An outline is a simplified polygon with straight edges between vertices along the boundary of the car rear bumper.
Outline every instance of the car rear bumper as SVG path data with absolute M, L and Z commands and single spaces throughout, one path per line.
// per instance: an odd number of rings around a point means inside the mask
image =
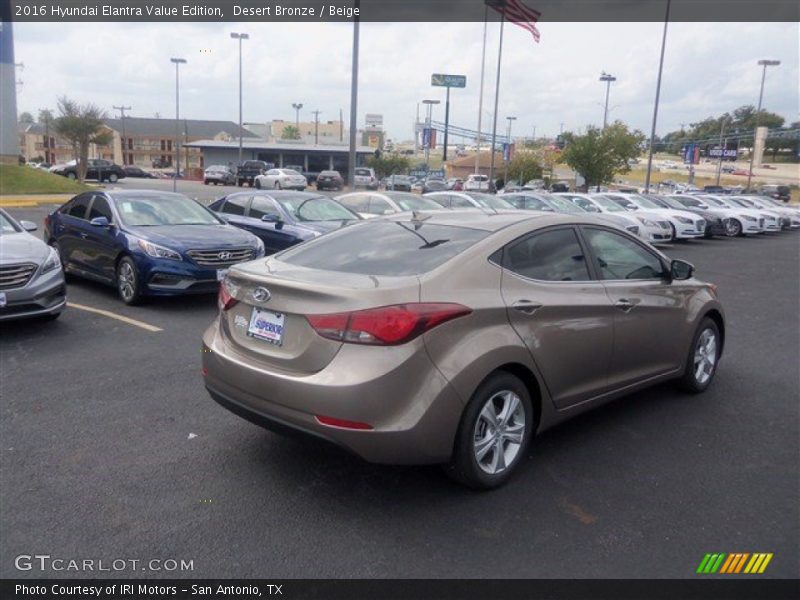
M 6 306 L 0 309 L 0 321 L 40 317 L 56 314 L 62 311 L 66 305 L 66 288 L 63 274 L 59 268 L 44 275 L 34 279 L 23 288 L 10 290 L 2 290 L 6 295 Z
M 236 414 L 271 429 L 286 428 L 322 438 L 342 447 L 371 462 L 390 464 L 432 464 L 446 462 L 450 457 L 463 405 L 453 388 L 431 362 L 421 339 L 391 348 L 345 344 L 329 364 L 317 373 L 289 374 L 285 372 L 261 367 L 237 353 L 221 335 L 216 320 L 204 335 L 203 364 L 207 389 L 215 400 Z M 369 424 L 373 429 L 359 430 L 321 424 L 317 416 Z

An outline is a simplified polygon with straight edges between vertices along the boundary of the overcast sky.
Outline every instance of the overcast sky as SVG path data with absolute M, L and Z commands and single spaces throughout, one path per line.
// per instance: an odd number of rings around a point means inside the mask
M 189 61 L 181 67 L 181 117 L 238 121 L 237 43 L 228 36 L 233 31 L 249 32 L 251 39 L 244 42 L 244 121 L 264 122 L 273 119 L 294 120 L 293 102 L 304 103 L 301 120 L 313 121 L 312 110 L 321 110 L 320 120 L 338 119 L 340 107 L 349 116 L 352 24 L 199 23 L 107 23 L 101 24 L 15 23 L 15 61 L 24 63 L 17 110 L 36 114 L 39 108 L 55 108 L 58 95 L 96 103 L 115 116 L 112 105 L 130 105 L 132 116 L 174 116 L 174 67 L 168 58 L 181 55 Z M 611 87 L 610 116 L 649 133 L 663 24 L 657 23 L 540 23 L 541 44 L 534 44 L 528 31 L 506 24 L 501 80 L 498 131 L 505 132 L 506 116 L 516 116 L 513 134 L 555 135 L 563 123 L 565 131 L 601 124 L 605 86 L 597 80 L 603 69 L 619 78 Z M 670 23 L 657 131 L 662 134 L 703 118 L 757 102 L 762 69 L 755 64 L 760 58 L 780 59 L 781 66 L 768 68 L 763 108 L 784 115 L 788 123 L 800 120 L 798 56 L 800 49 L 800 25 L 793 23 Z M 430 87 L 430 73 L 439 72 L 467 75 L 467 89 L 451 91 L 451 124 L 475 129 L 477 124 L 483 23 L 361 23 L 358 125 L 363 126 L 365 113 L 382 113 L 390 138 L 410 139 L 418 101 L 427 98 L 444 100 L 444 89 Z M 491 21 L 488 34 L 483 130 L 491 130 L 499 24 Z M 434 119 L 444 120 L 444 104 L 435 109 Z

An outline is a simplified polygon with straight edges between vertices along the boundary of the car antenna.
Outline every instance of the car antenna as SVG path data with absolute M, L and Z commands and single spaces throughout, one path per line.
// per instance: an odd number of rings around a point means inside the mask
M 420 228 L 426 220 L 430 219 L 432 215 L 423 215 L 413 209 L 412 214 L 411 222 L 414 226 L 415 230 Z

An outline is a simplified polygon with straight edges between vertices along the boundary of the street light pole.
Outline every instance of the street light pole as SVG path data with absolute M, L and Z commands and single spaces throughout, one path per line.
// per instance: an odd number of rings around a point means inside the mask
M 176 80 L 175 84 L 176 100 L 175 142 L 176 154 L 176 169 L 173 178 L 173 192 L 177 191 L 177 178 L 180 171 L 180 150 L 179 123 L 180 119 L 179 106 L 179 68 L 180 64 L 187 64 L 186 60 L 182 58 L 171 58 L 170 61 L 175 64 Z
M 664 59 L 667 33 L 671 3 L 671 0 L 667 0 L 665 18 L 662 39 L 659 68 L 658 72 L 656 94 L 655 98 L 651 132 L 649 142 L 647 170 L 646 170 L 645 193 L 649 193 L 652 169 L 652 165 L 654 146 L 654 140 L 656 133 L 657 118 Z
M 760 125 L 760 120 L 766 72 L 767 66 L 776 66 L 780 65 L 780 60 L 772 60 L 764 59 L 758 61 L 758 65 L 763 66 L 758 105 L 756 116 L 756 125 L 753 140 L 753 145 L 751 149 L 750 164 L 748 174 L 747 188 L 749 192 L 752 176 L 752 170 L 754 165 L 756 138 L 758 129 Z
M 350 116 L 349 122 L 350 126 L 349 136 L 348 185 L 351 190 L 355 190 L 355 171 L 357 159 L 357 150 L 356 146 L 357 130 L 357 115 L 358 81 L 359 47 L 360 35 L 360 20 L 357 13 L 360 12 L 360 0 L 355 0 L 354 8 L 357 12 L 353 22 L 351 89 Z
M 604 110 L 603 127 L 605 129 L 607 125 L 608 109 L 610 89 L 610 84 L 615 81 L 616 81 L 616 77 L 603 71 L 599 80 L 606 83 L 606 90 Z
M 727 118 L 723 118 L 721 124 L 719 142 L 720 154 L 718 162 L 716 180 L 716 185 L 719 186 L 720 184 L 722 163 L 726 144 L 723 140 L 724 131 Z
M 296 113 L 296 127 L 298 131 L 298 135 L 299 133 L 299 113 L 300 111 L 303 107 L 303 103 L 293 103 L 292 106 L 295 109 Z
M 125 149 L 126 134 L 125 127 L 125 110 L 131 110 L 131 106 L 122 106 L 111 106 L 115 110 L 119 110 L 121 115 L 122 133 L 122 160 L 123 166 L 127 165 Z
M 243 158 L 243 87 L 242 64 L 242 41 L 249 39 L 249 34 L 232 32 L 229 36 L 233 39 L 237 39 L 239 48 L 239 136 L 238 159 L 238 164 L 241 165 Z
M 312 111 L 312 112 L 315 116 L 315 145 L 318 145 L 318 132 L 319 118 L 319 114 L 322 112 L 318 110 Z

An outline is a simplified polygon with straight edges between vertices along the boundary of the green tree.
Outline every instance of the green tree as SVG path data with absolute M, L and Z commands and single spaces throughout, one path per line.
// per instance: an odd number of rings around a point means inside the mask
M 89 103 L 82 105 L 64 96 L 58 99 L 58 107 L 60 115 L 53 123 L 55 131 L 63 138 L 72 144 L 74 154 L 78 167 L 78 177 L 81 182 L 85 179 L 88 161 L 89 144 L 106 145 L 113 139 L 113 134 L 105 129 L 104 121 L 106 114 L 103 110 L 93 104 Z
M 367 166 L 373 168 L 377 177 L 381 178 L 389 176 L 393 174 L 404 174 L 409 170 L 410 164 L 409 157 L 397 155 L 388 155 L 384 154 L 379 157 L 373 156 L 369 157 L 366 162 Z
M 18 121 L 21 124 L 34 124 L 34 119 L 31 113 L 27 112 L 23 112 L 19 114 Z
M 614 181 L 615 174 L 629 172 L 629 161 L 641 155 L 641 145 L 645 139 L 644 134 L 637 130 L 632 132 L 619 120 L 603 129 L 590 126 L 584 135 L 577 135 L 571 132 L 565 133 L 566 147 L 562 153 L 562 160 L 585 178 L 587 187 L 595 186 Z
M 507 173 L 508 180 L 515 180 L 523 184 L 533 179 L 539 179 L 542 177 L 543 169 L 541 157 L 534 153 L 521 151 L 516 153 L 508 166 Z
M 294 125 L 288 125 L 283 128 L 281 135 L 281 139 L 288 140 L 297 140 L 301 138 L 299 129 Z

